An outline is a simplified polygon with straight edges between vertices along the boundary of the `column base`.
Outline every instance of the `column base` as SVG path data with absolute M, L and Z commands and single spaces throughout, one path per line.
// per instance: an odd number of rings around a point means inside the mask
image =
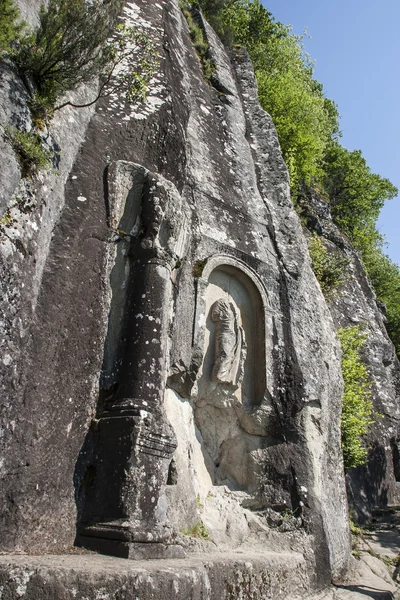
M 76 546 L 85 548 L 105 555 L 134 560 L 166 559 L 179 558 L 186 558 L 186 554 L 182 547 L 178 545 L 170 545 L 159 543 L 150 543 L 124 542 L 120 540 L 114 540 L 83 536 L 77 536 L 75 543 Z
M 119 526 L 115 523 L 103 523 L 83 528 L 77 535 L 75 542 L 76 546 L 81 547 L 107 555 L 134 560 L 157 559 L 186 558 L 186 553 L 181 545 L 174 543 L 169 543 L 169 539 L 160 539 L 160 535 L 152 535 L 151 530 L 141 533 L 133 528 L 123 526 Z M 155 541 L 151 541 L 153 537 Z

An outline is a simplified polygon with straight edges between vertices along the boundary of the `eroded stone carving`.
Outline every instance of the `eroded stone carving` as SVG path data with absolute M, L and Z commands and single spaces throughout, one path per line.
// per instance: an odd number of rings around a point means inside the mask
M 185 212 L 181 208 L 182 198 L 172 183 L 139 165 L 123 161 L 111 164 L 108 172 L 111 206 L 110 221 L 117 232 L 129 232 L 120 239 L 111 278 L 113 292 L 103 367 L 102 385 L 96 420 L 92 423 L 76 471 L 78 507 L 78 533 L 75 544 L 100 552 L 127 558 L 177 558 L 185 555 L 168 523 L 165 507 L 164 489 L 170 463 L 176 447 L 175 433 L 167 419 L 163 402 L 166 376 L 166 355 L 172 268 L 181 257 L 186 243 Z
M 212 374 L 212 381 L 219 383 L 225 383 L 238 387 L 243 379 L 245 361 L 247 352 L 244 329 L 240 324 L 240 317 L 239 312 L 234 304 L 226 299 L 222 298 L 214 303 L 211 310 L 211 318 L 216 323 L 215 344 L 215 359 Z

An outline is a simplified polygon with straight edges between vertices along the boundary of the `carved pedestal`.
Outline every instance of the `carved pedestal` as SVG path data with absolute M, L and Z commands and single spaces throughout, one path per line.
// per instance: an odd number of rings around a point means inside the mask
M 182 548 L 174 543 L 172 530 L 159 519 L 157 505 L 161 486 L 165 479 L 169 463 L 176 446 L 174 438 L 167 422 L 155 418 L 145 410 L 139 408 L 139 402 L 130 399 L 123 402 L 98 421 L 96 465 L 97 491 L 94 505 L 98 504 L 105 521 L 81 527 L 77 540 L 78 545 L 107 554 L 125 558 L 139 559 L 180 557 L 185 556 Z

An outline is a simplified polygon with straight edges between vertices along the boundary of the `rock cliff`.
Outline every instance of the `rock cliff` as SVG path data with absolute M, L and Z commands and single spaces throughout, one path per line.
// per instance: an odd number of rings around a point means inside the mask
M 144 104 L 132 105 L 116 95 L 102 100 L 93 108 L 59 110 L 46 133 L 45 143 L 58 152 L 53 171 L 42 173 L 32 181 L 22 179 L 12 148 L 2 141 L 2 172 L 1 277 L 2 292 L 1 349 L 1 552 L 69 553 L 73 544 L 120 557 L 161 560 L 138 565 L 135 577 L 121 571 L 118 581 L 107 575 L 117 559 L 104 559 L 88 590 L 83 576 L 68 576 L 57 582 L 55 562 L 1 574 L 11 597 L 34 598 L 50 580 L 56 598 L 70 597 L 76 587 L 87 597 L 115 597 L 122 583 L 142 598 L 162 597 L 174 590 L 175 597 L 228 598 L 300 598 L 346 573 L 350 552 L 347 505 L 340 442 L 342 380 L 335 326 L 354 314 L 350 293 L 328 308 L 312 271 L 305 238 L 290 199 L 288 176 L 272 121 L 258 104 L 256 83 L 250 62 L 243 50 L 229 55 L 207 23 L 200 19 L 216 69 L 212 85 L 205 80 L 177 0 L 157 2 L 138 0 L 125 4 L 124 18 L 147 31 L 159 53 L 159 66 Z M 3 124 L 31 126 L 25 91 L 11 65 L 2 64 L 0 112 Z M 357 304 L 375 320 L 383 341 L 373 360 L 388 371 L 396 363 L 370 290 L 359 273 Z M 35 19 L 34 4 L 18 3 L 28 18 Z M 81 98 L 90 98 L 95 87 L 78 90 Z M 69 557 L 67 569 L 76 569 L 75 557 Z M 389 418 L 398 418 L 394 401 Z M 84 555 L 85 571 L 93 556 Z
M 348 259 L 348 275 L 345 282 L 328 305 L 337 329 L 350 326 L 359 326 L 367 336 L 362 358 L 367 367 L 372 383 L 372 401 L 376 415 L 374 424 L 370 426 L 365 439 L 366 446 L 370 449 L 366 464 L 349 470 L 346 476 L 349 502 L 355 518 L 363 521 L 371 517 L 371 511 L 376 507 L 399 504 L 399 454 L 398 450 L 399 430 L 399 388 L 400 366 L 394 347 L 388 336 L 385 325 L 385 307 L 377 300 L 359 256 L 350 243 L 333 224 L 327 204 L 315 192 L 302 195 L 300 203 L 302 215 L 309 231 L 316 232 L 326 240 L 329 251 L 339 253 Z

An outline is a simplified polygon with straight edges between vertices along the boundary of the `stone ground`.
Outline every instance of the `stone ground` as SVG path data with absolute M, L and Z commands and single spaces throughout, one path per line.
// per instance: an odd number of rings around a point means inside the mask
M 311 596 L 307 596 L 308 582 L 307 568 L 302 555 L 294 552 L 280 553 L 268 552 L 256 553 L 248 548 L 230 553 L 206 553 L 190 554 L 186 559 L 133 561 L 106 556 L 75 548 L 68 554 L 37 555 L 19 554 L 0 554 L 0 600 L 148 600 L 168 600 L 173 598 L 183 600 L 287 600 L 400 600 L 400 507 L 376 512 L 372 521 L 360 529 L 355 528 L 353 536 L 353 555 L 347 581 Z
M 393 581 L 385 564 L 380 559 L 363 552 L 358 559 L 353 561 L 352 568 L 346 582 L 341 585 L 336 586 L 312 596 L 309 600 L 365 600 L 369 599 L 380 600 L 396 600 L 400 599 L 400 586 Z
M 309 579 L 303 556 L 294 552 L 286 553 L 265 552 L 261 554 L 245 552 L 191 555 L 185 559 L 133 561 L 90 553 L 63 555 L 0 555 L 0 600 L 173 600 L 229 600 L 301 600 L 306 594 Z
M 391 524 L 384 523 L 370 534 L 355 537 L 359 556 L 352 559 L 351 571 L 346 581 L 342 584 L 306 598 L 306 577 L 301 555 L 295 553 L 278 555 L 274 553 L 264 553 L 260 555 L 237 554 L 195 555 L 185 559 L 150 561 L 132 561 L 80 551 L 62 555 L 0 555 L 0 599 L 5 600 L 93 600 L 111 600 L 176 599 L 185 600 L 289 600 L 400 600 L 400 585 L 394 582 L 393 575 L 397 575 L 395 566 L 385 564 L 378 556 L 394 559 L 400 549 L 400 535 L 397 526 L 387 529 Z M 232 585 L 230 589 L 214 590 L 215 579 L 219 573 L 223 572 Z
M 372 520 L 353 535 L 353 552 L 355 556 L 352 562 L 352 567 L 347 580 L 343 585 L 331 589 L 324 593 L 314 596 L 309 600 L 366 600 L 370 598 L 378 600 L 395 600 L 400 599 L 400 507 L 394 507 L 389 509 L 376 511 Z

